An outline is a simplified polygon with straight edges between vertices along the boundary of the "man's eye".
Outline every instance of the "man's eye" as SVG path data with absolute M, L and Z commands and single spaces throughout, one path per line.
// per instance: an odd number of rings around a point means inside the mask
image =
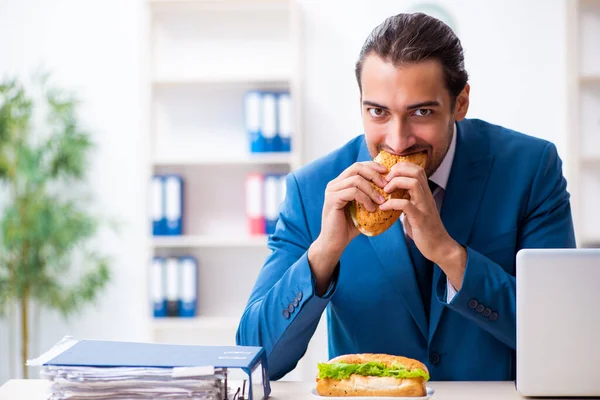
M 383 116 L 385 112 L 382 108 L 377 108 L 373 107 L 375 108 L 369 108 L 368 111 L 371 115 L 372 116 L 377 118 Z
M 431 115 L 432 111 L 433 110 L 427 109 L 418 109 L 415 111 L 415 115 L 418 116 L 422 117 Z

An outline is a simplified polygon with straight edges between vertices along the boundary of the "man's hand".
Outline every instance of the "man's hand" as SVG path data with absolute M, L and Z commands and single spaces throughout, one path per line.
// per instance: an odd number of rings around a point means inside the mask
M 443 225 L 425 173 L 424 169 L 414 164 L 404 162 L 394 165 L 386 177 L 388 182 L 383 191 L 390 193 L 402 189 L 407 189 L 410 196 L 409 200 L 391 198 L 380 206 L 380 210 L 404 210 L 404 224 L 407 234 L 413 241 L 424 257 L 439 265 L 443 269 L 453 286 L 458 290 L 460 289 L 466 266 L 467 256 L 466 250 L 450 236 Z
M 351 219 L 346 205 L 350 202 L 355 200 L 363 204 L 367 210 L 374 211 L 377 205 L 381 204 L 386 200 L 370 185 L 371 181 L 381 189 L 388 183 L 380 176 L 388 171 L 385 167 L 375 162 L 358 162 L 349 167 L 327 185 L 323 207 L 321 233 L 309 249 L 308 254 L 309 264 L 317 282 L 317 294 L 321 295 L 325 293 L 330 283 L 332 274 L 345 248 L 359 233 Z

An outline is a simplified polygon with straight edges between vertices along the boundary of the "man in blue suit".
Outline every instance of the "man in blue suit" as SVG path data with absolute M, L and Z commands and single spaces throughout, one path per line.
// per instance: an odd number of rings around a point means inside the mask
M 356 66 L 365 134 L 355 138 L 336 151 L 288 175 L 287 192 L 275 233 L 269 239 L 270 254 L 261 270 L 237 331 L 237 342 L 242 345 L 259 345 L 266 348 L 271 379 L 278 379 L 293 369 L 305 352 L 323 311 L 327 309 L 330 356 L 368 352 L 401 355 L 424 361 L 433 380 L 512 380 L 515 376 L 516 319 L 515 294 L 515 257 L 518 249 L 576 247 L 568 193 L 560 159 L 554 144 L 479 120 L 466 119 L 470 91 L 460 41 L 445 23 L 422 14 L 401 14 L 387 19 L 371 33 L 364 45 Z M 404 210 L 400 220 L 381 235 L 370 237 L 359 234 L 348 215 L 348 204 L 355 199 L 369 209 Z M 372 160 L 382 149 L 402 156 L 425 150 L 429 156 L 425 170 L 410 163 L 399 163 L 389 171 Z M 395 199 L 382 201 L 370 181 L 388 192 L 408 188 L 411 200 Z

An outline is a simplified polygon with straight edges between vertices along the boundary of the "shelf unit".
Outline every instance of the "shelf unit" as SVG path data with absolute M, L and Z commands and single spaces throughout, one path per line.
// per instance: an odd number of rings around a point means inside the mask
M 600 211 L 597 206 L 600 202 L 600 32 L 600 0 L 576 0 L 568 2 L 568 52 L 569 106 L 569 164 L 567 170 L 578 247 L 600 247 Z
M 301 41 L 296 1 L 290 0 L 147 0 L 149 20 L 149 55 L 148 92 L 149 96 L 150 174 L 174 173 L 182 176 L 184 183 L 183 236 L 153 236 L 149 233 L 149 256 L 194 256 L 198 262 L 198 315 L 193 318 L 153 318 L 148 295 L 151 341 L 168 343 L 214 345 L 235 345 L 235 334 L 240 317 L 258 274 L 269 251 L 266 236 L 252 236 L 248 234 L 245 212 L 245 177 L 252 172 L 286 174 L 302 165 L 301 84 L 298 56 Z M 291 153 L 250 153 L 248 139 L 244 128 L 243 95 L 247 90 L 289 90 L 292 100 L 294 122 Z

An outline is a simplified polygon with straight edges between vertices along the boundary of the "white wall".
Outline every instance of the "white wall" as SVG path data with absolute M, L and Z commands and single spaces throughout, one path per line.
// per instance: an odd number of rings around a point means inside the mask
M 66 334 L 81 338 L 99 338 L 119 340 L 144 340 L 148 333 L 145 316 L 145 289 L 140 283 L 146 262 L 145 228 L 146 220 L 144 213 L 146 174 L 144 159 L 146 155 L 146 134 L 142 117 L 142 85 L 144 81 L 144 37 L 145 9 L 143 0 L 113 0 L 91 1 L 69 0 L 2 0 L 0 4 L 0 77 L 15 74 L 23 76 L 42 63 L 56 73 L 56 82 L 65 87 L 76 91 L 83 103 L 81 110 L 82 121 L 90 128 L 97 146 L 89 177 L 91 191 L 96 194 L 97 210 L 123 221 L 124 225 L 118 237 L 113 235 L 103 236 L 100 248 L 114 258 L 112 269 L 114 278 L 109 289 L 104 292 L 97 307 L 87 307 L 80 316 L 64 323 L 59 316 L 50 313 L 42 315 L 39 342 L 34 344 L 34 349 L 45 350 Z M 8 378 L 8 351 L 6 321 L 0 321 L 0 385 Z
M 465 49 L 466 67 L 470 75 L 471 93 L 471 106 L 467 117 L 480 118 L 556 142 L 563 157 L 566 151 L 567 114 L 566 109 L 566 0 L 536 1 L 509 0 L 505 1 L 445 0 L 441 2 L 457 22 L 457 32 Z M 388 16 L 402 12 L 426 2 L 392 0 L 356 1 L 331 0 L 326 2 L 314 0 L 301 0 L 305 21 L 305 102 L 306 154 L 309 159 L 322 155 L 362 132 L 358 89 L 354 76 L 354 65 L 361 47 L 371 30 Z
M 54 314 L 43 317 L 41 348 L 46 348 L 65 334 L 81 337 L 126 340 L 146 340 L 148 332 L 144 316 L 145 294 L 139 283 L 146 263 L 144 202 L 146 177 L 144 168 L 147 144 L 143 108 L 145 10 L 143 0 L 78 0 L 3 0 L 0 4 L 0 74 L 11 72 L 25 73 L 42 59 L 57 72 L 61 82 L 79 91 L 84 101 L 83 118 L 93 129 L 100 151 L 95 159 L 90 182 L 103 211 L 126 219 L 130 223 L 118 239 L 107 239 L 101 247 L 115 255 L 113 284 L 103 297 L 99 309 L 90 308 L 80 317 L 65 325 Z M 466 51 L 466 64 L 471 77 L 471 108 L 468 116 L 481 118 L 540 137 L 555 141 L 562 157 L 566 158 L 567 125 L 566 96 L 565 0 L 537 1 L 505 0 L 501 1 L 449 0 L 442 2 L 458 21 L 458 31 Z M 331 151 L 362 131 L 357 87 L 354 76 L 354 63 L 364 40 L 372 28 L 388 16 L 406 10 L 416 2 L 392 0 L 328 0 L 299 0 L 304 18 L 304 99 L 305 153 L 308 161 Z M 298 378 L 310 379 L 314 378 L 314 363 L 326 357 L 326 342 L 321 329 L 303 363 Z M 0 384 L 8 377 L 7 365 L 6 322 L 0 322 Z

